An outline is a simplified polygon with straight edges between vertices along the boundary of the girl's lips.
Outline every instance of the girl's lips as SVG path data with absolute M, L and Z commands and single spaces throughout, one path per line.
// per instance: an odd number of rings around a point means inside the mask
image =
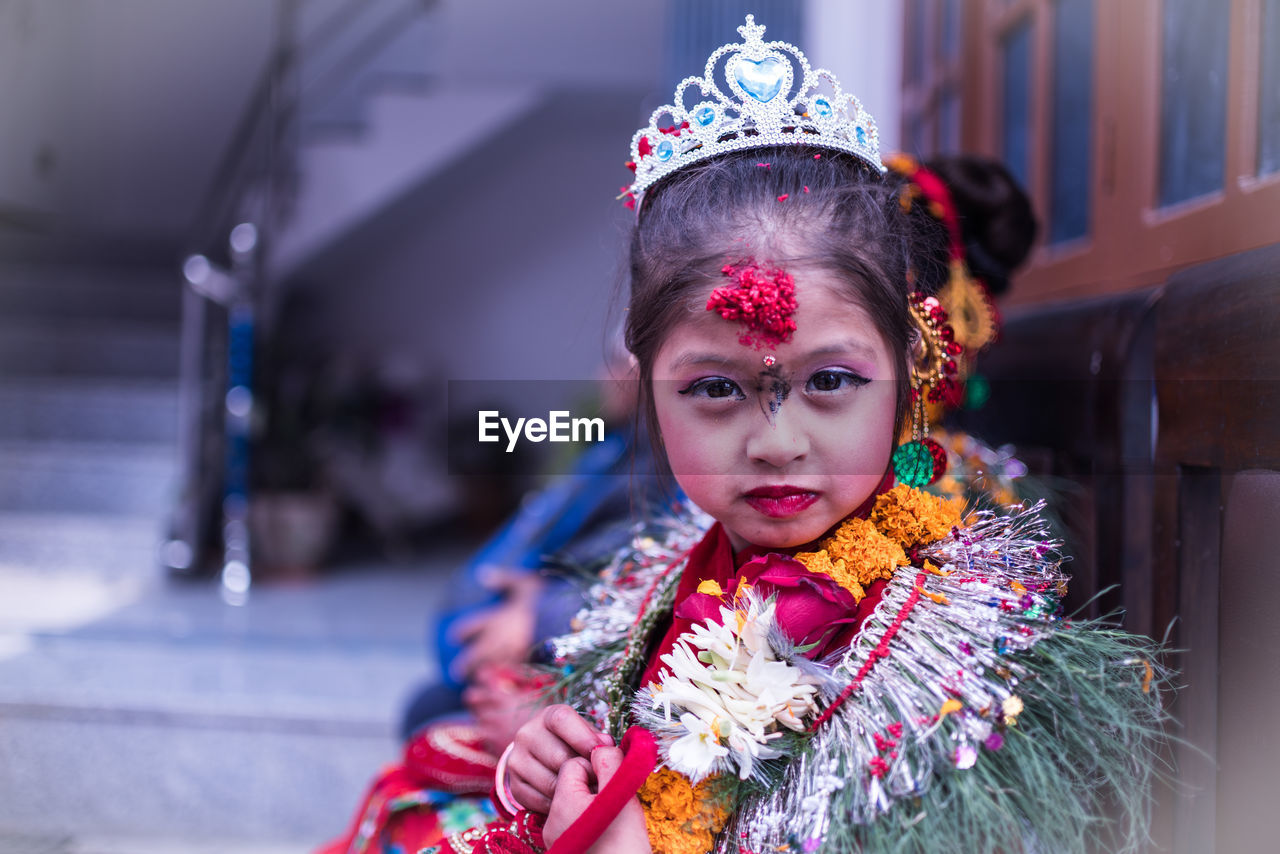
M 758 487 L 745 494 L 744 499 L 749 506 L 761 513 L 772 518 L 783 518 L 797 514 L 813 504 L 818 498 L 818 493 L 789 486 Z

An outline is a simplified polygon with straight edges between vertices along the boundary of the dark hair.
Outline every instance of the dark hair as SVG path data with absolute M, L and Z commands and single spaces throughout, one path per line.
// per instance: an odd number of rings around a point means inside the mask
M 913 289 L 933 293 L 948 274 L 944 228 L 916 206 L 905 212 L 898 198 L 902 180 L 891 173 L 883 176 L 853 156 L 808 146 L 787 146 L 730 153 L 695 164 L 670 175 L 646 193 L 630 248 L 631 299 L 626 320 L 626 344 L 639 363 L 644 408 L 655 440 L 659 440 L 652 394 L 652 364 L 666 336 L 687 312 L 691 299 L 721 280 L 723 264 L 748 255 L 789 268 L 807 266 L 833 273 L 849 285 L 849 296 L 868 312 L 891 353 L 906 355 L 914 334 L 907 312 L 907 293 Z M 895 434 L 900 430 L 909 406 L 909 386 L 902 357 L 893 361 L 898 389 Z
M 1038 225 L 1030 200 L 1009 171 L 999 162 L 985 158 L 970 156 L 942 156 L 923 164 L 946 183 L 957 212 L 968 266 L 971 272 L 982 281 L 994 296 L 1008 291 L 1010 275 L 1027 257 L 1038 233 Z

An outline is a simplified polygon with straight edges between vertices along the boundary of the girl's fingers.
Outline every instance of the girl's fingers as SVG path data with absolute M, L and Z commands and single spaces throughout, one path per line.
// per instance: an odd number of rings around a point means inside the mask
M 553 780 L 562 765 L 577 754 L 557 736 L 547 730 L 534 727 L 524 728 L 517 732 L 515 739 L 516 746 L 509 765 L 514 772 L 518 772 L 535 785 L 540 787 L 544 776 Z M 545 791 L 549 795 L 551 790 L 549 785 Z M 534 768 L 541 769 L 535 773 Z
M 644 811 L 638 799 L 633 796 L 624 806 L 595 844 L 588 850 L 587 854 L 623 854 L 627 852 L 650 852 Z M 601 746 L 591 754 L 591 765 L 597 781 L 597 791 L 604 789 L 622 764 L 624 756 L 620 749 L 610 746 Z
M 508 785 L 517 802 L 529 810 L 545 814 L 549 807 L 556 785 L 556 772 L 548 769 L 535 761 L 518 761 L 520 750 L 517 746 L 513 751 L 508 767 Z
M 554 800 L 559 804 L 562 799 L 573 805 L 592 796 L 591 785 L 592 763 L 580 757 L 575 757 L 561 767 L 560 772 L 556 779 Z
M 593 771 L 598 782 L 598 788 L 603 789 L 608 783 L 623 761 L 623 753 L 619 748 L 610 746 L 600 746 L 592 751 L 590 758 L 590 766 Z
M 589 723 L 568 706 L 560 705 L 547 708 L 516 733 L 513 750 L 508 765 L 508 774 L 512 793 L 526 808 L 546 813 L 555 789 L 556 778 L 562 768 L 574 758 L 590 756 L 592 748 L 613 742 L 608 736 L 595 730 Z
M 519 805 L 530 811 L 545 815 L 550 811 L 551 799 L 540 791 L 532 788 L 513 778 L 509 786 L 511 794 Z
M 533 759 L 551 772 L 553 777 L 565 763 L 578 755 L 561 742 L 553 738 L 549 738 L 544 741 L 535 742 L 528 745 L 528 751 Z
M 568 828 L 579 818 L 590 803 L 593 796 L 591 790 L 591 764 L 583 757 L 575 757 L 562 767 L 556 782 L 556 788 L 543 830 L 544 841 L 549 846 L 553 845 Z
M 568 705 L 556 705 L 548 708 L 544 714 L 544 718 L 547 729 L 579 756 L 589 757 L 593 748 L 603 744 L 612 745 L 612 740 L 608 735 L 597 730 Z

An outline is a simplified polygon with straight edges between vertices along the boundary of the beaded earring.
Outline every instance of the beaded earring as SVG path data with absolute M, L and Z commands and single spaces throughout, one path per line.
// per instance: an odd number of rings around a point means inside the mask
M 949 318 L 937 298 L 915 291 L 908 298 L 909 314 L 920 336 L 920 350 L 911 373 L 912 436 L 910 441 L 900 444 L 894 451 L 891 461 L 897 480 L 915 489 L 935 482 L 946 472 L 947 452 L 930 436 L 926 402 L 938 402 L 955 387 L 954 379 L 958 372 L 957 357 L 964 352 L 947 322 Z

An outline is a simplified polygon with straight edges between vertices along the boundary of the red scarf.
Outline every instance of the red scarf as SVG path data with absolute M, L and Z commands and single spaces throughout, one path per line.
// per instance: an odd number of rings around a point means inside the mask
M 849 643 L 880 600 L 887 582 L 879 579 L 866 587 L 866 596 L 856 603 L 852 595 L 828 576 L 810 571 L 789 555 L 749 545 L 736 555 L 723 527 L 718 521 L 691 552 L 676 593 L 674 612 L 669 625 L 649 660 L 640 682 L 641 686 L 656 680 L 663 665 L 659 658 L 671 651 L 677 638 L 708 618 L 719 620 L 719 605 L 731 601 L 739 584 L 744 582 L 756 588 L 764 596 L 777 594 L 777 622 L 796 644 L 816 644 L 806 655 L 815 660 Z M 850 517 L 867 518 L 878 496 L 893 487 L 893 474 L 887 474 L 875 491 Z M 724 593 L 722 598 L 698 592 L 699 585 L 707 580 L 716 582 Z

